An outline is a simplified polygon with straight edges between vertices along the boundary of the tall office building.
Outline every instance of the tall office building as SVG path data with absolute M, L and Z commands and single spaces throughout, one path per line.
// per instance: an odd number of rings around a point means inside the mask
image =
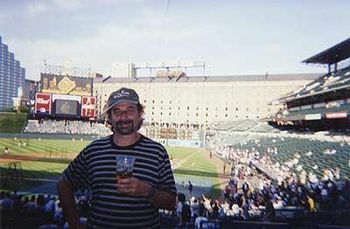
M 23 88 L 25 81 L 25 69 L 20 66 L 20 61 L 16 60 L 13 53 L 8 51 L 8 46 L 2 43 L 2 39 L 0 35 L 0 111 L 5 111 L 13 107 L 13 102 L 12 98 L 18 97 L 18 88 L 21 87 Z

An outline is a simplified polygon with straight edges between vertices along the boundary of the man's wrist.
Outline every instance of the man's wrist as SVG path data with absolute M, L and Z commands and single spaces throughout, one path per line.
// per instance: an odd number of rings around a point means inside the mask
M 152 185 L 149 185 L 150 189 L 149 187 L 146 197 L 148 199 L 149 199 L 153 198 L 156 192 L 155 186 L 154 188 Z

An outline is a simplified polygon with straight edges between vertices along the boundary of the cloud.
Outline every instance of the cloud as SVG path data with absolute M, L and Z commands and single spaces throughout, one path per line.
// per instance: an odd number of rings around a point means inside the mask
M 310 13 L 301 6 L 297 7 L 291 3 L 282 4 L 285 8 L 256 3 L 243 5 L 230 1 L 224 1 L 219 4 L 214 1 L 205 1 L 200 4 L 190 1 L 172 1 L 167 16 L 165 13 L 167 1 L 137 0 L 107 0 L 95 1 L 65 0 L 11 1 L 3 0 L 0 9 L 0 26 L 3 39 L 15 53 L 16 57 L 27 70 L 28 78 L 38 78 L 45 58 L 49 64 L 60 64 L 66 59 L 72 59 L 73 65 L 90 68 L 109 75 L 111 62 L 146 62 L 176 60 L 204 60 L 208 64 L 207 73 L 216 74 L 230 74 L 260 72 L 276 69 L 295 69 L 303 58 L 346 38 L 346 31 L 349 31 L 347 6 L 341 10 L 331 10 L 338 13 L 336 17 L 330 16 L 322 23 L 316 26 L 320 16 L 317 9 Z M 335 28 L 332 33 L 328 33 L 327 27 Z M 306 8 L 316 7 L 310 3 Z M 312 14 L 312 19 L 307 17 Z M 338 27 L 332 27 L 335 23 Z
M 35 2 L 30 2 L 28 6 L 28 10 L 29 14 L 33 16 L 34 15 L 41 14 L 45 13 L 50 10 L 50 6 L 49 2 L 43 2 L 37 1 Z
M 78 10 L 82 5 L 82 1 L 80 0 L 41 0 L 36 1 L 32 1 L 28 2 L 27 8 L 30 15 L 34 16 L 37 15 L 41 15 L 51 12 L 49 13 L 64 11 L 71 11 Z
M 183 26 L 179 33 L 178 26 L 174 25 L 175 28 L 167 30 L 164 44 L 161 48 L 158 43 L 160 32 L 159 23 L 156 22 L 160 16 L 152 13 L 146 13 L 144 19 L 136 19 L 127 24 L 122 24 L 115 22 L 106 24 L 96 27 L 95 31 L 85 36 L 81 34 L 74 39 L 57 39 L 45 36 L 47 38 L 37 37 L 34 39 L 22 38 L 13 40 L 16 45 L 16 52 L 21 53 L 26 50 L 25 54 L 21 56 L 22 65 L 28 66 L 28 73 L 30 78 L 38 78 L 43 64 L 43 60 L 46 59 L 48 64 L 60 64 L 66 59 L 72 59 L 74 64 L 82 67 L 86 66 L 106 74 L 110 74 L 110 65 L 115 62 L 131 62 L 159 60 L 165 57 L 165 60 L 183 59 L 189 59 L 185 53 L 191 43 L 204 32 L 207 27 L 199 28 L 194 28 L 189 25 Z M 155 55 L 157 50 L 160 52 L 159 56 Z M 174 51 L 174 45 L 176 45 L 178 50 Z
M 74 10 L 78 8 L 82 5 L 83 1 L 81 0 L 54 0 L 56 6 L 64 10 L 70 11 Z

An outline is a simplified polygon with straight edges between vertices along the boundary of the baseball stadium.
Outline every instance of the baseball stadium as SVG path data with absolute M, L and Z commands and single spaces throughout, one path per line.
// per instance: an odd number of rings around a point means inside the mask
M 168 153 L 175 179 L 178 194 L 190 211 L 187 221 L 180 227 L 177 211 L 160 210 L 162 228 L 350 228 L 350 200 L 350 66 L 342 63 L 350 58 L 350 38 L 303 60 L 303 64 L 315 64 L 327 66 L 329 70 L 325 73 L 212 76 L 201 75 L 188 77 L 184 71 L 171 70 L 174 66 L 148 66 L 150 71 L 160 70 L 156 76 L 142 77 L 133 76 L 129 77 L 88 77 L 73 73 L 66 74 L 49 67 L 41 75 L 40 81 L 32 91 L 34 99 L 26 113 L 0 112 L 0 140 L 1 228 L 38 228 L 48 221 L 60 228 L 68 228 L 57 195 L 57 181 L 68 165 L 89 143 L 112 133 L 103 113 L 109 94 L 122 87 L 131 88 L 138 92 L 142 104 L 145 108 L 144 120 L 140 133 L 164 145 Z M 82 220 L 89 214 L 89 190 L 81 190 L 75 194 L 77 207 Z M 134 71 L 143 67 L 134 67 Z

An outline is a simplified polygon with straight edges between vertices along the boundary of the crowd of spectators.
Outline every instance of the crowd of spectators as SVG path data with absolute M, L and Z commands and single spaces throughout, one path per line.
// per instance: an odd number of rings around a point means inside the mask
M 348 179 L 339 177 L 330 170 L 320 180 L 316 177 L 301 179 L 291 172 L 277 170 L 271 162 L 268 156 L 259 157 L 257 153 L 242 151 L 230 147 L 222 148 L 221 151 L 226 150 L 228 151 L 231 168 L 229 181 L 224 190 L 224 198 L 216 200 L 203 195 L 199 197 L 192 197 L 187 202 L 183 194 L 178 194 L 178 201 L 176 213 L 180 227 L 186 226 L 197 228 L 219 228 L 223 222 L 238 220 L 239 221 L 252 221 L 275 222 L 298 219 L 305 219 L 315 223 L 329 223 L 350 225 L 350 220 L 345 216 L 350 213 L 350 182 Z M 253 163 L 258 161 L 282 176 L 275 180 L 255 168 Z M 330 213 L 334 214 L 338 214 L 342 217 L 335 217 L 339 221 L 331 221 Z M 185 206 L 189 206 L 189 214 Z M 325 219 L 323 214 L 328 215 Z
M 65 221 L 60 203 L 56 195 L 46 194 L 48 193 L 38 194 L 22 194 L 15 192 L 6 192 L 2 191 L 0 194 L 1 227 L 2 228 L 14 228 L 18 229 L 27 228 L 29 229 L 34 228 L 45 229 L 68 228 L 67 224 Z M 86 222 L 86 218 L 89 208 L 88 198 L 84 195 L 76 195 L 76 202 L 82 222 Z
M 232 177 L 225 190 L 226 198 L 234 201 L 239 196 L 250 203 L 250 208 L 261 207 L 261 203 L 267 198 L 273 202 L 274 209 L 281 209 L 287 206 L 296 207 L 301 207 L 312 212 L 335 210 L 340 207 L 341 209 L 350 208 L 350 181 L 346 178 L 340 178 L 339 173 L 335 172 L 338 170 L 327 170 L 322 178 L 317 178 L 312 172 L 308 175 L 303 173 L 298 176 L 295 173 L 288 171 L 288 167 L 279 167 L 272 163 L 268 156 L 264 156 L 260 158 L 255 154 L 244 152 L 237 150 L 231 149 L 230 158 L 234 166 L 232 168 Z M 257 160 L 273 171 L 278 175 L 275 180 L 263 173 L 258 173 L 252 165 Z M 253 178 L 255 178 L 255 185 L 249 183 L 249 179 L 254 182 Z
M 62 121 L 52 120 L 46 120 L 40 119 L 42 120 L 28 120 L 27 126 L 25 127 L 24 132 L 31 133 L 37 133 L 70 134 L 94 135 L 105 136 L 111 133 L 109 128 L 105 125 L 100 123 L 85 121 L 61 120 Z
M 184 193 L 178 193 L 176 210 L 170 212 L 161 210 L 162 222 L 166 225 L 172 225 L 181 228 L 185 227 L 194 228 L 220 228 L 223 222 L 230 220 L 273 222 L 286 219 L 281 212 L 285 211 L 292 213 L 287 217 L 294 219 L 298 217 L 317 219 L 325 223 L 340 223 L 338 222 L 329 222 L 330 218 L 322 219 L 317 217 L 325 213 L 328 217 L 341 211 L 346 211 L 345 215 L 350 213 L 350 182 L 348 178 L 340 176 L 339 168 L 330 168 L 324 171 L 323 176 L 319 177 L 311 172 L 300 171 L 300 173 L 291 170 L 288 165 L 281 165 L 270 158 L 271 154 L 277 153 L 275 148 L 268 148 L 263 154 L 254 149 L 243 149 L 229 145 L 215 145 L 212 140 L 209 145 L 211 149 L 211 153 L 220 157 L 226 162 L 224 172 L 230 178 L 223 192 L 223 198 L 213 199 L 204 195 L 200 196 L 191 196 L 187 201 Z M 7 224 L 15 225 L 18 229 L 25 225 L 34 225 L 41 228 L 64 228 L 65 222 L 57 197 L 46 194 L 24 196 L 14 192 L 13 194 L 2 192 L 0 196 L 1 222 L 4 229 Z M 89 194 L 77 195 L 76 201 L 83 223 L 89 211 Z M 350 225 L 349 219 L 345 218 L 340 224 Z M 266 170 L 262 171 L 258 169 L 257 164 L 263 165 Z
M 297 163 L 292 159 L 285 164 L 281 164 L 271 159 L 271 155 L 278 153 L 276 148 L 267 148 L 266 152 L 260 153 L 256 148 L 246 149 L 225 144 L 221 145 L 211 145 L 212 152 L 227 162 L 231 165 L 230 180 L 226 186 L 224 192 L 225 198 L 221 204 L 223 215 L 245 220 L 262 220 L 269 221 L 278 220 L 278 213 L 287 210 L 293 214 L 306 217 L 315 217 L 323 213 L 331 213 L 336 214 L 339 210 L 350 212 L 350 182 L 348 178 L 340 175 L 340 170 L 338 167 L 325 169 L 322 176 L 317 176 L 310 171 L 308 173 L 303 170 L 292 170 L 288 163 Z M 324 139 L 332 139 L 334 143 L 339 137 L 324 136 L 321 135 L 313 137 Z M 346 223 L 350 223 L 349 218 Z
M 350 225 L 350 221 L 348 217 L 350 213 L 350 182 L 348 178 L 340 175 L 339 167 L 325 169 L 321 177 L 311 172 L 306 173 L 303 169 L 292 170 L 288 163 L 298 164 L 293 158 L 285 164 L 281 164 L 271 159 L 271 155 L 279 153 L 276 147 L 267 148 L 265 152 L 260 153 L 256 148 L 246 149 L 235 147 L 231 144 L 215 144 L 226 139 L 222 135 L 218 141 L 208 141 L 211 153 L 225 161 L 223 170 L 230 178 L 223 192 L 225 198 L 215 199 L 206 196 L 192 197 L 186 201 L 185 195 L 179 193 L 176 212 L 178 227 L 211 228 L 220 228 L 224 222 L 245 221 L 255 221 L 271 223 L 301 220 L 314 225 L 321 224 Z M 316 139 L 322 141 L 339 142 L 343 144 L 348 141 L 348 136 L 328 136 L 321 133 L 312 136 L 280 133 L 280 137 L 292 137 L 304 139 Z M 277 137 L 272 132 L 266 135 Z

